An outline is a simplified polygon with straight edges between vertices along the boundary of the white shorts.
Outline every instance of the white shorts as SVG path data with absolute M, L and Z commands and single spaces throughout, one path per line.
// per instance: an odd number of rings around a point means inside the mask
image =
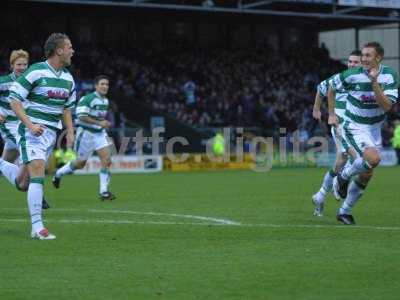
M 349 145 L 349 147 L 354 148 L 359 156 L 363 156 L 364 150 L 367 148 L 374 148 L 380 151 L 382 147 L 382 143 L 381 130 L 380 126 L 371 126 L 359 125 L 352 123 L 346 120 L 343 126 L 343 137 Z
M 349 148 L 348 144 L 344 138 L 343 139 L 342 133 L 343 131 L 342 124 L 339 124 L 338 127 L 332 126 L 331 129 L 331 135 L 335 143 L 336 148 L 338 153 L 347 153 L 348 148 Z
M 4 142 L 4 150 L 13 150 L 11 149 L 19 150 L 17 143 L 18 129 L 18 127 L 19 121 L 7 121 L 5 122 L 0 124 L 0 130 L 1 136 Z
M 22 159 L 22 163 L 26 164 L 33 160 L 44 160 L 46 163 L 50 156 L 54 147 L 56 143 L 57 136 L 57 132 L 54 130 L 46 127 L 42 135 L 38 136 L 34 136 L 26 127 L 23 123 L 20 123 L 18 129 L 18 143 L 20 151 L 20 156 Z
M 111 145 L 108 135 L 105 131 L 97 132 L 92 132 L 82 128 L 83 127 L 78 127 L 75 141 L 74 150 L 76 153 L 78 160 L 85 161 L 91 156 L 93 152 L 102 149 Z

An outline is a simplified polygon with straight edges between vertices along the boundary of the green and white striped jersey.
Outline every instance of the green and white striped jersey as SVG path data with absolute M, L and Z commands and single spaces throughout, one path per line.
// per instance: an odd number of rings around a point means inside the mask
M 331 85 L 336 91 L 344 89 L 347 93 L 347 98 L 345 115 L 346 119 L 353 123 L 361 125 L 378 126 L 385 120 L 385 111 L 380 107 L 376 101 L 375 94 L 372 88 L 371 82 L 367 74 L 367 71 L 362 67 L 356 67 L 348 70 L 334 76 L 334 77 L 331 81 Z M 398 93 L 398 76 L 396 72 L 388 66 L 380 65 L 379 70 L 379 74 L 377 80 L 382 88 L 383 92 L 393 103 L 397 103 Z
M 346 91 L 342 90 L 338 91 L 336 91 L 335 104 L 335 113 L 338 117 L 339 118 L 339 122 L 342 123 L 344 119 L 344 116 L 346 108 L 346 99 L 347 95 Z M 318 93 L 322 96 L 326 98 L 327 98 L 328 89 L 330 84 L 330 81 L 338 74 L 335 74 L 318 84 L 317 89 Z
M 18 119 L 15 114 L 13 110 L 11 109 L 9 99 L 10 88 L 13 83 L 16 79 L 16 77 L 14 73 L 10 73 L 10 74 L 3 76 L 0 77 L 0 107 L 7 117 L 6 121 L 17 121 Z
M 79 117 L 84 116 L 88 116 L 94 119 L 99 120 L 104 120 L 107 114 L 109 107 L 109 101 L 106 97 L 101 97 L 97 92 L 93 92 L 86 95 L 79 100 L 76 110 L 77 118 L 76 122 L 78 126 L 90 131 L 95 132 L 100 132 L 104 130 L 101 126 L 85 122 L 79 119 Z
M 24 103 L 26 113 L 33 123 L 42 124 L 50 128 L 57 129 L 62 129 L 62 125 L 61 120 L 64 109 L 70 109 L 74 106 L 76 99 L 75 84 L 72 76 L 66 68 L 57 71 L 45 61 L 31 65 L 12 85 L 10 89 L 10 98 L 19 100 Z

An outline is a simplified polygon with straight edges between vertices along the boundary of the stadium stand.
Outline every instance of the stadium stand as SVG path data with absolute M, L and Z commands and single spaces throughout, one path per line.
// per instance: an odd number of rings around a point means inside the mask
M 234 126 L 263 128 L 264 134 L 276 135 L 279 129 L 285 127 L 288 133 L 299 129 L 306 138 L 316 135 L 329 134 L 325 125 L 320 126 L 311 116 L 316 86 L 320 81 L 345 68 L 341 62 L 330 59 L 326 48 L 316 46 L 304 47 L 304 40 L 282 47 L 272 47 L 270 42 L 262 39 L 255 38 L 252 45 L 245 47 L 224 43 L 208 46 L 199 46 L 185 36 L 178 38 L 167 37 L 161 45 L 150 45 L 127 40 L 121 48 L 121 42 L 109 37 L 108 41 L 93 38 L 99 33 L 88 34 L 85 38 L 86 22 L 81 20 L 73 24 L 75 32 L 79 32 L 79 38 L 72 38 L 76 53 L 73 59 L 72 71 L 77 81 L 78 98 L 92 88 L 90 80 L 97 74 L 104 73 L 112 78 L 112 92 L 142 103 L 157 114 L 163 114 L 193 128 Z M 7 59 L 11 49 L 22 48 L 27 45 L 33 62 L 42 59 L 41 41 L 43 37 L 33 28 L 28 28 L 21 36 L 5 35 L 0 46 L 0 73 L 8 72 Z M 109 117 L 117 127 L 124 126 L 126 115 L 118 111 L 119 98 L 116 102 Z M 389 144 L 392 128 L 392 121 L 385 126 L 385 144 Z M 190 81 L 193 85 L 193 91 L 188 94 L 184 87 Z M 133 35 L 141 35 L 144 31 L 137 28 Z M 398 113 L 398 107 L 392 114 L 394 119 Z M 149 32 L 157 37 L 160 32 Z M 40 27 L 47 25 L 44 20 Z M 232 39 L 228 37 L 220 37 L 224 39 Z

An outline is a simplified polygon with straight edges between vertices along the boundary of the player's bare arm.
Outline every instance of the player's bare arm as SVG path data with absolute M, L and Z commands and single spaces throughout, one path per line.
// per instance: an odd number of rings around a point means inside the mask
M 72 148 L 74 143 L 74 130 L 72 118 L 72 114 L 70 110 L 68 109 L 64 109 L 63 114 L 63 122 L 65 127 L 67 131 L 66 139 L 67 143 L 67 148 Z
M 33 135 L 38 136 L 42 134 L 44 130 L 43 125 L 39 124 L 36 124 L 32 123 L 26 114 L 23 106 L 19 100 L 11 99 L 10 105 L 12 109 L 15 113 L 16 115 L 21 121 L 30 131 Z
M 80 120 L 88 123 L 93 124 L 100 126 L 105 129 L 109 128 L 111 125 L 111 123 L 109 121 L 105 120 L 97 120 L 89 116 L 79 116 L 79 118 Z
M 315 98 L 312 115 L 315 120 L 321 121 L 321 112 L 322 96 L 321 96 L 318 91 L 315 96 Z
M 333 87 L 329 87 L 327 95 L 328 97 L 328 124 L 333 126 L 337 126 L 338 124 L 338 120 L 334 110 L 335 106 L 335 102 L 336 92 L 331 88 Z
M 375 68 L 373 68 L 369 70 L 368 75 L 371 81 L 372 88 L 375 94 L 376 100 L 376 101 L 382 108 L 385 112 L 389 111 L 392 107 L 392 103 L 389 98 L 385 95 L 384 95 L 383 91 L 377 80 L 379 73 L 379 71 Z

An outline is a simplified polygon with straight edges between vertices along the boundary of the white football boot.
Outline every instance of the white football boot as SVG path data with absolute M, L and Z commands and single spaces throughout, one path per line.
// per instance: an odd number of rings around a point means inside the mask
M 47 240 L 51 240 L 56 239 L 56 236 L 52 234 L 47 230 L 49 229 L 44 228 L 43 229 L 37 232 L 36 232 L 32 230 L 31 235 L 32 239 Z

